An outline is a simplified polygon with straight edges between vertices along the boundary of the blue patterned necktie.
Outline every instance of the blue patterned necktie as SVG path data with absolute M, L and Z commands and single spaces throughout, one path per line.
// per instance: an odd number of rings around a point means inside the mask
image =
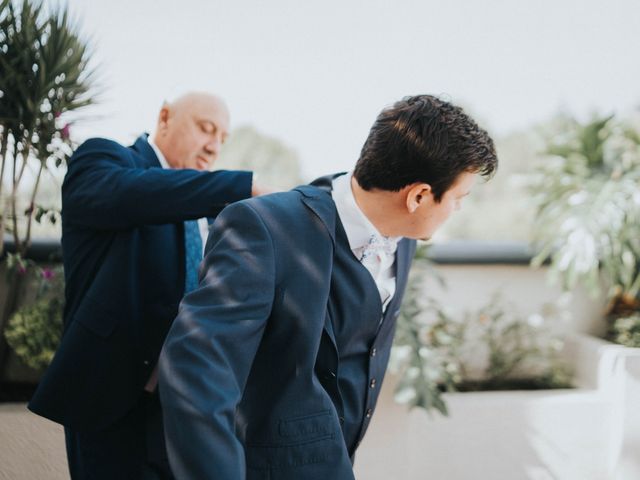
M 186 294 L 198 287 L 198 271 L 199 265 L 202 259 L 202 240 L 199 229 L 197 220 L 184 221 L 185 253 L 185 289 L 184 293 Z

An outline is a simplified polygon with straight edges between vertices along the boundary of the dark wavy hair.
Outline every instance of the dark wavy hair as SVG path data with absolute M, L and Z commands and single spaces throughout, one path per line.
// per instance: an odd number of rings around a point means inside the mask
M 380 189 L 390 191 L 398 191 L 408 185 L 419 182 L 430 184 L 435 199 L 438 203 L 462 172 L 477 173 L 485 177 L 491 177 L 497 168 L 498 162 L 493 141 L 486 131 L 481 128 L 461 108 L 430 95 L 419 95 L 404 98 L 380 113 L 372 127 L 354 171 L 354 176 L 364 190 Z

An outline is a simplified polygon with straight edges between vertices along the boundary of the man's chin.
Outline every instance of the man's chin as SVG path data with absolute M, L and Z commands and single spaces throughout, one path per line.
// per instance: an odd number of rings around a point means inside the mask
M 194 168 L 197 170 L 202 171 L 210 171 L 213 163 L 204 158 L 200 156 L 197 156 L 195 160 L 195 164 Z
M 431 240 L 432 237 L 430 236 L 426 236 L 424 237 L 416 235 L 405 235 L 400 237 L 407 238 L 418 241 L 427 241 Z

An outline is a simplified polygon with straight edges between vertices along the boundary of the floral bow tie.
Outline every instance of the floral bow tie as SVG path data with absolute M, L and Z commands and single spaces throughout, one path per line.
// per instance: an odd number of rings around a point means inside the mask
M 397 246 L 394 240 L 378 235 L 371 235 L 368 243 L 363 249 L 360 261 L 362 261 L 370 257 L 386 255 L 390 256 L 394 254 Z

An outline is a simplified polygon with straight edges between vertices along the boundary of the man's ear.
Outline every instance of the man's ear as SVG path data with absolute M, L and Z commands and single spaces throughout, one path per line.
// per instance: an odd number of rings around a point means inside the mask
M 410 213 L 414 213 L 423 203 L 427 201 L 432 194 L 432 190 L 430 185 L 425 183 L 417 183 L 409 187 L 406 198 L 406 202 L 407 208 Z
M 159 113 L 158 120 L 158 130 L 160 131 L 164 131 L 167 129 L 168 125 L 168 121 L 170 114 L 169 108 L 168 104 L 164 103 Z

